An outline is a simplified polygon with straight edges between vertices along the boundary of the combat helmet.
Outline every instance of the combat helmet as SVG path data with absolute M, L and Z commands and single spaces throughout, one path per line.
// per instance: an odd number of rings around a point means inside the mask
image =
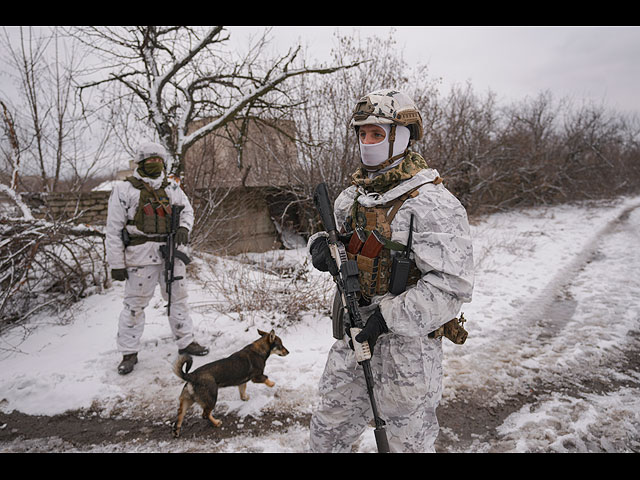
M 423 133 L 423 125 L 421 116 L 412 99 L 407 95 L 395 89 L 380 89 L 367 94 L 358 101 L 351 118 L 350 125 L 357 130 L 359 126 L 369 124 L 387 124 L 391 126 L 389 137 L 389 158 L 381 167 L 386 166 L 404 154 L 393 157 L 393 143 L 395 139 L 395 129 L 397 125 L 407 127 L 410 132 L 410 140 L 414 141 L 421 140 Z
M 138 164 L 149 158 L 154 157 L 158 157 L 162 159 L 165 164 L 167 163 L 167 152 L 165 148 L 161 145 L 157 143 L 152 142 L 148 142 L 143 144 L 138 147 L 134 161 Z
M 420 114 L 411 98 L 405 94 L 397 90 L 391 89 L 381 89 L 370 93 L 361 98 L 357 103 L 352 116 L 350 126 L 355 127 L 367 124 L 383 124 L 400 125 L 408 127 L 411 132 L 411 139 L 415 141 L 420 139 L 423 134 L 423 128 L 422 119 Z

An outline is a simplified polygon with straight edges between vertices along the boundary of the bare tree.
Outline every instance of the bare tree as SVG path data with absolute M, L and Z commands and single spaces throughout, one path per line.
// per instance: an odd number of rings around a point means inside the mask
M 462 86 L 454 85 L 445 97 L 430 99 L 432 104 L 418 107 L 423 112 L 424 137 L 420 144 L 419 150 L 423 153 L 429 165 L 437 170 L 447 186 L 464 203 L 468 205 L 475 189 L 481 188 L 482 183 L 489 183 L 495 180 L 490 177 L 485 177 L 479 174 L 495 156 L 499 144 L 496 140 L 499 127 L 499 121 L 496 110 L 495 95 L 489 91 L 483 98 L 477 95 L 468 83 Z
M 468 83 L 465 88 L 455 87 L 431 109 L 423 149 L 431 165 L 438 168 L 448 188 L 458 197 L 471 213 L 477 213 L 528 206 L 615 196 L 640 189 L 638 161 L 638 134 L 637 119 L 623 117 L 591 104 L 586 104 L 577 109 L 566 99 L 555 100 L 548 91 L 500 107 L 491 92 L 485 97 L 477 96 Z
M 136 26 L 118 28 L 102 27 L 86 27 L 73 30 L 72 34 L 90 47 L 106 61 L 106 76 L 83 83 L 82 89 L 117 83 L 123 86 L 129 96 L 139 101 L 141 106 L 138 114 L 143 115 L 172 157 L 172 173 L 179 178 L 184 174 L 183 156 L 196 141 L 238 119 L 264 116 L 289 108 L 292 103 L 282 85 L 289 78 L 312 73 L 328 74 L 352 65 L 313 68 L 305 66 L 304 61 L 298 57 L 301 47 L 291 50 L 285 55 L 275 59 L 265 58 L 268 31 L 249 46 L 245 55 L 239 56 L 225 47 L 230 37 L 222 26 L 205 28 L 177 26 Z M 190 132 L 190 126 L 197 120 L 205 120 L 198 129 Z M 241 144 L 244 139 L 241 135 L 237 143 Z
M 106 287 L 108 280 L 104 250 L 104 233 L 98 228 L 74 225 L 77 218 L 49 221 L 36 219 L 18 191 L 25 188 L 25 174 L 37 174 L 37 187 L 49 191 L 57 191 L 64 187 L 79 189 L 102 157 L 105 135 L 93 137 L 100 139 L 98 151 L 88 148 L 85 137 L 91 128 L 97 128 L 85 117 L 79 116 L 73 93 L 73 75 L 80 58 L 61 44 L 57 31 L 22 28 L 11 30 L 3 29 L 0 39 L 7 55 L 3 60 L 14 71 L 19 82 L 16 95 L 10 101 L 0 100 L 0 146 L 3 157 L 0 192 L 18 206 L 18 210 L 3 207 L 0 216 L 0 331 L 23 323 L 34 314 L 46 309 L 56 311 L 63 316 L 69 314 L 68 306 L 80 298 Z
M 286 169 L 290 177 L 288 184 L 272 183 L 290 200 L 283 210 L 284 215 L 296 207 L 303 233 L 310 233 L 317 228 L 315 210 L 312 200 L 314 187 L 320 182 L 326 182 L 333 198 L 351 183 L 351 176 L 360 165 L 357 140 L 354 130 L 349 125 L 355 102 L 365 94 L 380 88 L 398 88 L 408 93 L 419 104 L 430 106 L 435 93 L 435 80 L 430 77 L 425 66 L 419 65 L 412 68 L 402 59 L 402 50 L 397 44 L 393 30 L 386 38 L 370 37 L 362 40 L 357 33 L 335 34 L 336 46 L 332 51 L 332 62 L 339 64 L 358 65 L 354 68 L 342 70 L 329 77 L 300 77 L 295 83 L 291 93 L 299 98 L 301 107 L 295 111 L 296 137 L 298 149 L 297 159 L 293 162 L 287 157 L 276 152 L 269 152 L 273 162 L 282 170 Z M 280 223 L 284 223 L 284 218 L 279 218 Z
M 0 171 L 4 177 L 0 183 L 1 184 L 4 182 L 14 193 L 17 189 L 21 153 L 20 148 L 20 142 L 15 129 L 15 122 L 12 113 L 4 102 L 0 100 L 0 106 L 2 110 L 2 129 L 4 138 L 6 138 L 6 148 L 4 141 L 0 143 L 0 147 L 2 154 L 2 159 L 5 166 Z
M 7 50 L 9 57 L 8 61 L 14 66 L 19 73 L 21 91 L 23 92 L 30 119 L 31 135 L 33 141 L 32 146 L 29 150 L 34 158 L 36 167 L 47 190 L 54 189 L 58 179 L 54 173 L 52 185 L 48 180 L 49 175 L 44 143 L 46 135 L 44 131 L 44 125 L 47 121 L 49 110 L 43 103 L 41 99 L 42 91 L 41 82 L 44 77 L 43 72 L 44 66 L 43 57 L 50 40 L 47 36 L 35 34 L 31 27 L 26 31 L 20 26 L 19 33 L 19 42 L 17 46 L 13 45 L 5 27 L 3 44 Z M 59 171 L 59 165 L 53 164 L 53 171 Z
M 64 41 L 58 28 L 5 27 L 0 36 L 0 44 L 4 47 L 5 55 L 3 60 L 17 81 L 17 92 L 5 102 L 6 109 L 12 111 L 13 143 L 19 145 L 20 159 L 19 171 L 23 181 L 20 187 L 57 191 L 62 189 L 76 191 L 102 166 L 102 162 L 108 154 L 106 148 L 109 137 L 108 124 L 106 129 L 96 123 L 94 118 L 87 115 L 87 110 L 81 112 L 74 91 L 74 84 L 76 73 L 82 61 L 82 56 L 74 45 Z M 37 176 L 40 180 L 35 187 L 24 184 L 27 176 Z

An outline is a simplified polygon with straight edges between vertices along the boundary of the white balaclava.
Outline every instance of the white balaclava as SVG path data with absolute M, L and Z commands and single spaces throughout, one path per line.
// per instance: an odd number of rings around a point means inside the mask
M 375 124 L 384 129 L 386 134 L 384 139 L 380 142 L 375 144 L 363 144 L 359 139 L 359 144 L 362 163 L 366 166 L 375 167 L 386 161 L 389 157 L 389 144 L 390 124 Z M 395 140 L 393 144 L 393 150 L 392 157 L 401 154 L 407 149 L 410 138 L 410 130 L 406 127 L 397 125 L 396 128 Z M 390 167 L 394 166 L 402 161 L 402 157 L 396 160 Z

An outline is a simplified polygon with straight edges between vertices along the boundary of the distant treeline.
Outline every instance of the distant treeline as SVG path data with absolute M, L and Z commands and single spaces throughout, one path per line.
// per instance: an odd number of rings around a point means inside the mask
M 606 198 L 640 191 L 640 150 L 637 119 L 627 117 L 592 104 L 576 106 L 567 101 L 553 102 L 551 95 L 545 92 L 534 98 L 515 103 L 507 107 L 498 107 L 492 94 L 480 99 L 468 87 L 453 90 L 441 105 L 427 113 L 428 128 L 425 138 L 417 146 L 432 166 L 438 169 L 447 186 L 462 202 L 470 212 L 488 212 L 519 206 L 527 206 L 590 199 Z

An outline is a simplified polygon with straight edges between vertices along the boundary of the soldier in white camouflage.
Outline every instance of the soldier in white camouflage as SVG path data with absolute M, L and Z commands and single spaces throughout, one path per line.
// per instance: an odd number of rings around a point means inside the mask
M 193 209 L 186 195 L 177 182 L 167 177 L 165 166 L 168 156 L 163 146 L 152 142 L 140 145 L 135 159 L 137 166 L 132 176 L 115 183 L 109 199 L 106 229 L 106 253 L 113 280 L 125 282 L 123 308 L 119 317 L 117 339 L 117 349 L 123 355 L 117 371 L 123 376 L 131 373 L 138 361 L 138 352 L 142 346 L 141 340 L 145 324 L 145 310 L 154 294 L 156 285 L 160 284 L 162 297 L 167 300 L 164 261 L 160 248 L 167 242 L 168 227 L 171 221 L 171 209 L 177 205 L 184 206 L 175 238 L 177 245 L 186 247 L 194 217 Z M 183 279 L 173 283 L 169 324 L 178 348 L 178 352 L 201 356 L 208 354 L 208 348 L 200 345 L 194 340 L 193 325 L 189 311 L 186 266 L 181 259 L 174 264 L 174 275 Z
M 375 259 L 364 258 L 361 254 L 349 254 L 349 258 L 357 261 L 360 273 L 361 302 L 360 313 L 366 324 L 356 341 L 367 341 L 373 350 L 371 365 L 375 382 L 375 394 L 380 415 L 384 419 L 391 452 L 433 452 L 439 429 L 436 410 L 442 395 L 442 336 L 443 326 L 456 317 L 463 303 L 471 301 L 474 279 L 474 268 L 472 244 L 466 211 L 459 201 L 446 189 L 436 170 L 429 167 L 419 154 L 409 150 L 410 143 L 422 136 L 422 119 L 412 100 L 402 92 L 386 89 L 370 93 L 357 103 L 351 123 L 358 135 L 362 164 L 352 177 L 352 184 L 336 198 L 334 209 L 337 225 L 345 225 L 344 235 L 358 228 L 370 235 L 374 229 L 385 238 L 385 246 Z M 313 452 L 350 452 L 354 444 L 372 421 L 372 412 L 363 374 L 356 361 L 347 332 L 332 345 L 319 386 L 320 402 L 311 419 L 310 447 Z M 395 295 L 389 291 L 389 279 L 394 256 L 400 253 L 408 241 L 410 224 L 412 225 L 411 268 L 405 290 Z M 325 231 L 311 236 L 308 244 L 314 266 L 323 271 L 330 271 L 332 260 L 328 251 Z M 334 304 L 334 322 L 341 310 Z

